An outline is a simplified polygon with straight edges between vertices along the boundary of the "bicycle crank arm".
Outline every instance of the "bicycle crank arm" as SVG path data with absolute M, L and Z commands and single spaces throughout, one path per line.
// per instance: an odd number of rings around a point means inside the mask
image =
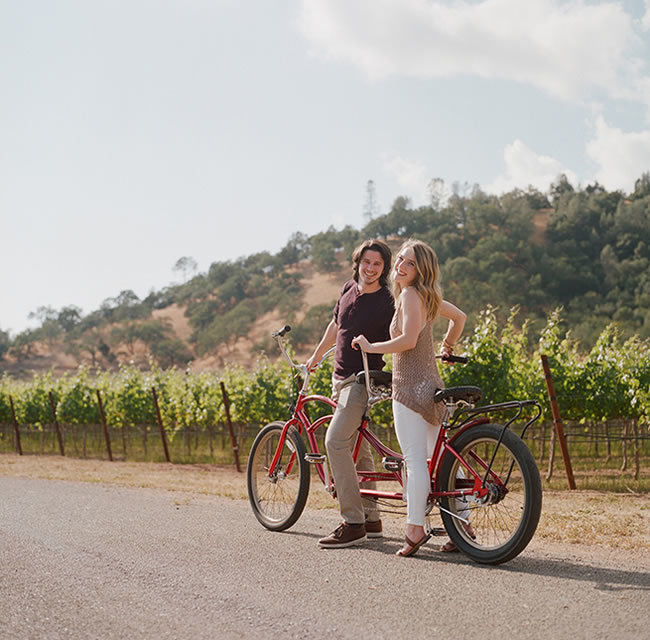
M 326 478 L 324 489 L 332 495 L 334 490 L 331 479 L 327 457 L 326 455 L 322 454 L 306 453 L 304 458 L 308 463 L 313 464 L 323 464 L 324 468 L 323 471 Z

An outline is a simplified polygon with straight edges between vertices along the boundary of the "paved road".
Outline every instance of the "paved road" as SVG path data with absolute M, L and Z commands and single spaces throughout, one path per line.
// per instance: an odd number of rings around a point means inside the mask
M 270 533 L 258 525 L 246 502 L 199 495 L 55 481 L 1 477 L 0 488 L 0 639 L 225 638 L 273 637 L 284 638 L 459 638 L 463 636 L 535 638 L 646 638 L 650 624 L 650 560 L 637 555 L 575 547 L 548 547 L 535 540 L 522 556 L 499 568 L 479 566 L 459 555 L 437 553 L 435 544 L 427 546 L 421 556 L 407 560 L 393 556 L 400 543 L 401 521 L 390 522 L 386 538 L 356 549 L 319 550 L 315 541 L 338 524 L 335 510 L 307 511 L 290 532 Z

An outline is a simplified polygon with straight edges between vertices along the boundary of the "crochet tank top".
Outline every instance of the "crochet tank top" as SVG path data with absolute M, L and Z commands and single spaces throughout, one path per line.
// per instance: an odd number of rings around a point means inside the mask
M 392 393 L 392 398 L 421 415 L 426 421 L 435 426 L 441 425 L 445 407 L 440 404 L 435 404 L 433 398 L 436 391 L 444 387 L 437 368 L 432 329 L 433 321 L 427 321 L 420 333 L 416 344 L 413 349 L 393 354 Z M 395 337 L 402 334 L 401 320 L 399 310 L 394 316 L 390 326 L 391 336 Z

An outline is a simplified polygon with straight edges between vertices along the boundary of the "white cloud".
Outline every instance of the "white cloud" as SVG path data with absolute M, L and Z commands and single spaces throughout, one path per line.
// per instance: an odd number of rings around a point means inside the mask
M 563 166 L 561 162 L 549 156 L 538 155 L 518 139 L 504 148 L 505 172 L 490 184 L 483 186 L 483 190 L 489 193 L 501 194 L 517 188 L 526 190 L 528 186 L 532 186 L 543 192 L 548 191 L 549 187 L 557 178 L 560 174 L 564 173 L 572 184 L 577 185 L 578 181 L 576 174 Z
M 609 190 L 620 189 L 628 193 L 634 190 L 634 182 L 641 174 L 650 170 L 650 130 L 635 132 L 625 132 L 620 129 L 608 126 L 603 116 L 596 118 L 594 137 L 587 145 L 587 154 L 599 167 L 593 178 Z
M 428 77 L 439 77 L 467 74 L 488 78 L 503 78 L 533 85 L 555 96 L 567 99 L 582 98 L 594 89 L 607 91 L 613 97 L 638 97 L 637 86 L 643 71 L 643 43 L 635 31 L 635 21 L 617 1 L 588 4 L 583 0 L 481 0 L 477 1 L 407 0 L 303 0 L 299 24 L 303 34 L 313 44 L 313 53 L 327 58 L 350 62 L 375 78 L 395 74 Z M 642 24 L 650 23 L 650 14 L 646 13 Z
M 429 180 L 426 167 L 423 165 L 406 159 L 399 155 L 394 155 L 390 156 L 386 156 L 384 162 L 384 169 L 397 183 L 403 191 L 401 195 L 404 195 L 410 198 L 414 206 L 419 206 L 427 202 L 427 188 Z
M 483 191 L 498 195 L 517 189 L 527 189 L 530 185 L 546 193 L 551 184 L 556 181 L 560 174 L 565 174 L 569 181 L 576 187 L 579 183 L 577 175 L 553 157 L 537 154 L 518 139 L 504 148 L 504 158 L 505 168 L 503 174 L 496 178 L 492 183 L 480 186 Z M 430 203 L 430 191 L 431 175 L 426 166 L 398 155 L 391 155 L 384 158 L 384 169 L 396 182 L 402 190 L 401 194 L 410 198 L 414 207 Z M 446 189 L 442 183 L 443 191 Z
M 650 0 L 645 0 L 644 5 L 645 3 L 645 12 L 642 18 L 641 17 L 641 22 L 642 28 L 646 31 L 650 30 Z

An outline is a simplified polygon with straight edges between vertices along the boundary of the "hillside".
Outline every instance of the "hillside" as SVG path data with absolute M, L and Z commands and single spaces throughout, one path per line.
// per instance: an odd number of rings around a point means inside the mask
M 196 357 L 191 342 L 192 328 L 186 314 L 187 305 L 173 304 L 165 308 L 152 310 L 152 319 L 169 321 L 174 337 L 180 340 L 193 353 L 192 368 L 197 371 L 222 368 L 227 363 L 251 367 L 264 349 L 273 360 L 277 355 L 269 338 L 271 332 L 287 324 L 287 317 L 278 310 L 269 311 L 256 319 L 247 335 L 238 339 L 231 349 L 222 344 L 212 353 Z M 55 376 L 76 370 L 80 364 L 92 366 L 92 358 L 86 354 L 74 356 L 67 352 L 63 339 L 53 341 L 37 341 L 33 343 L 30 355 L 20 360 L 10 354 L 0 363 L 0 370 L 17 377 L 33 372 L 52 371 Z M 350 277 L 350 268 L 341 251 L 337 257 L 339 263 L 337 268 L 327 273 L 318 273 L 311 260 L 304 260 L 299 267 L 303 289 L 303 308 L 295 314 L 292 323 L 299 323 L 310 309 L 319 305 L 334 305 L 344 281 Z M 114 352 L 123 353 L 112 366 L 131 361 L 146 366 L 151 352 L 143 342 L 135 344 L 133 350 L 129 351 L 126 344 L 120 343 L 113 345 Z M 305 359 L 311 354 L 310 348 L 296 349 L 296 354 Z M 107 340 L 113 327 L 109 325 L 103 329 Z M 102 368 L 108 364 L 101 361 Z
M 12 338 L 0 330 L 0 371 L 19 376 L 50 369 L 57 375 L 83 364 L 112 370 L 129 361 L 146 368 L 152 360 L 162 367 L 185 367 L 190 360 L 194 369 L 221 368 L 228 362 L 250 367 L 261 352 L 276 358 L 276 349 L 269 332 L 287 323 L 293 325 L 292 342 L 299 357 L 308 355 L 322 333 L 343 282 L 350 277 L 350 257 L 355 246 L 368 237 L 384 238 L 396 249 L 406 238 L 417 237 L 435 248 L 440 264 L 444 296 L 468 313 L 467 332 L 471 331 L 488 305 L 497 309 L 498 320 L 504 323 L 513 308 L 519 309 L 518 323 L 526 323 L 531 335 L 545 326 L 550 313 L 562 307 L 561 322 L 583 353 L 589 351 L 608 324 L 615 323 L 624 338 L 634 335 L 650 338 L 650 174 L 645 174 L 636 183 L 635 193 L 608 192 L 596 183 L 577 191 L 562 177 L 545 195 L 533 189 L 515 190 L 497 198 L 475 189 L 469 196 L 453 195 L 444 206 L 411 207 L 407 198 L 397 197 L 390 212 L 372 219 L 363 229 L 333 227 L 309 237 L 297 231 L 275 256 L 265 251 L 232 261 L 213 261 L 208 271 L 139 299 L 131 290 L 124 290 L 84 317 L 74 305 L 59 310 L 39 308 L 41 326 Z

